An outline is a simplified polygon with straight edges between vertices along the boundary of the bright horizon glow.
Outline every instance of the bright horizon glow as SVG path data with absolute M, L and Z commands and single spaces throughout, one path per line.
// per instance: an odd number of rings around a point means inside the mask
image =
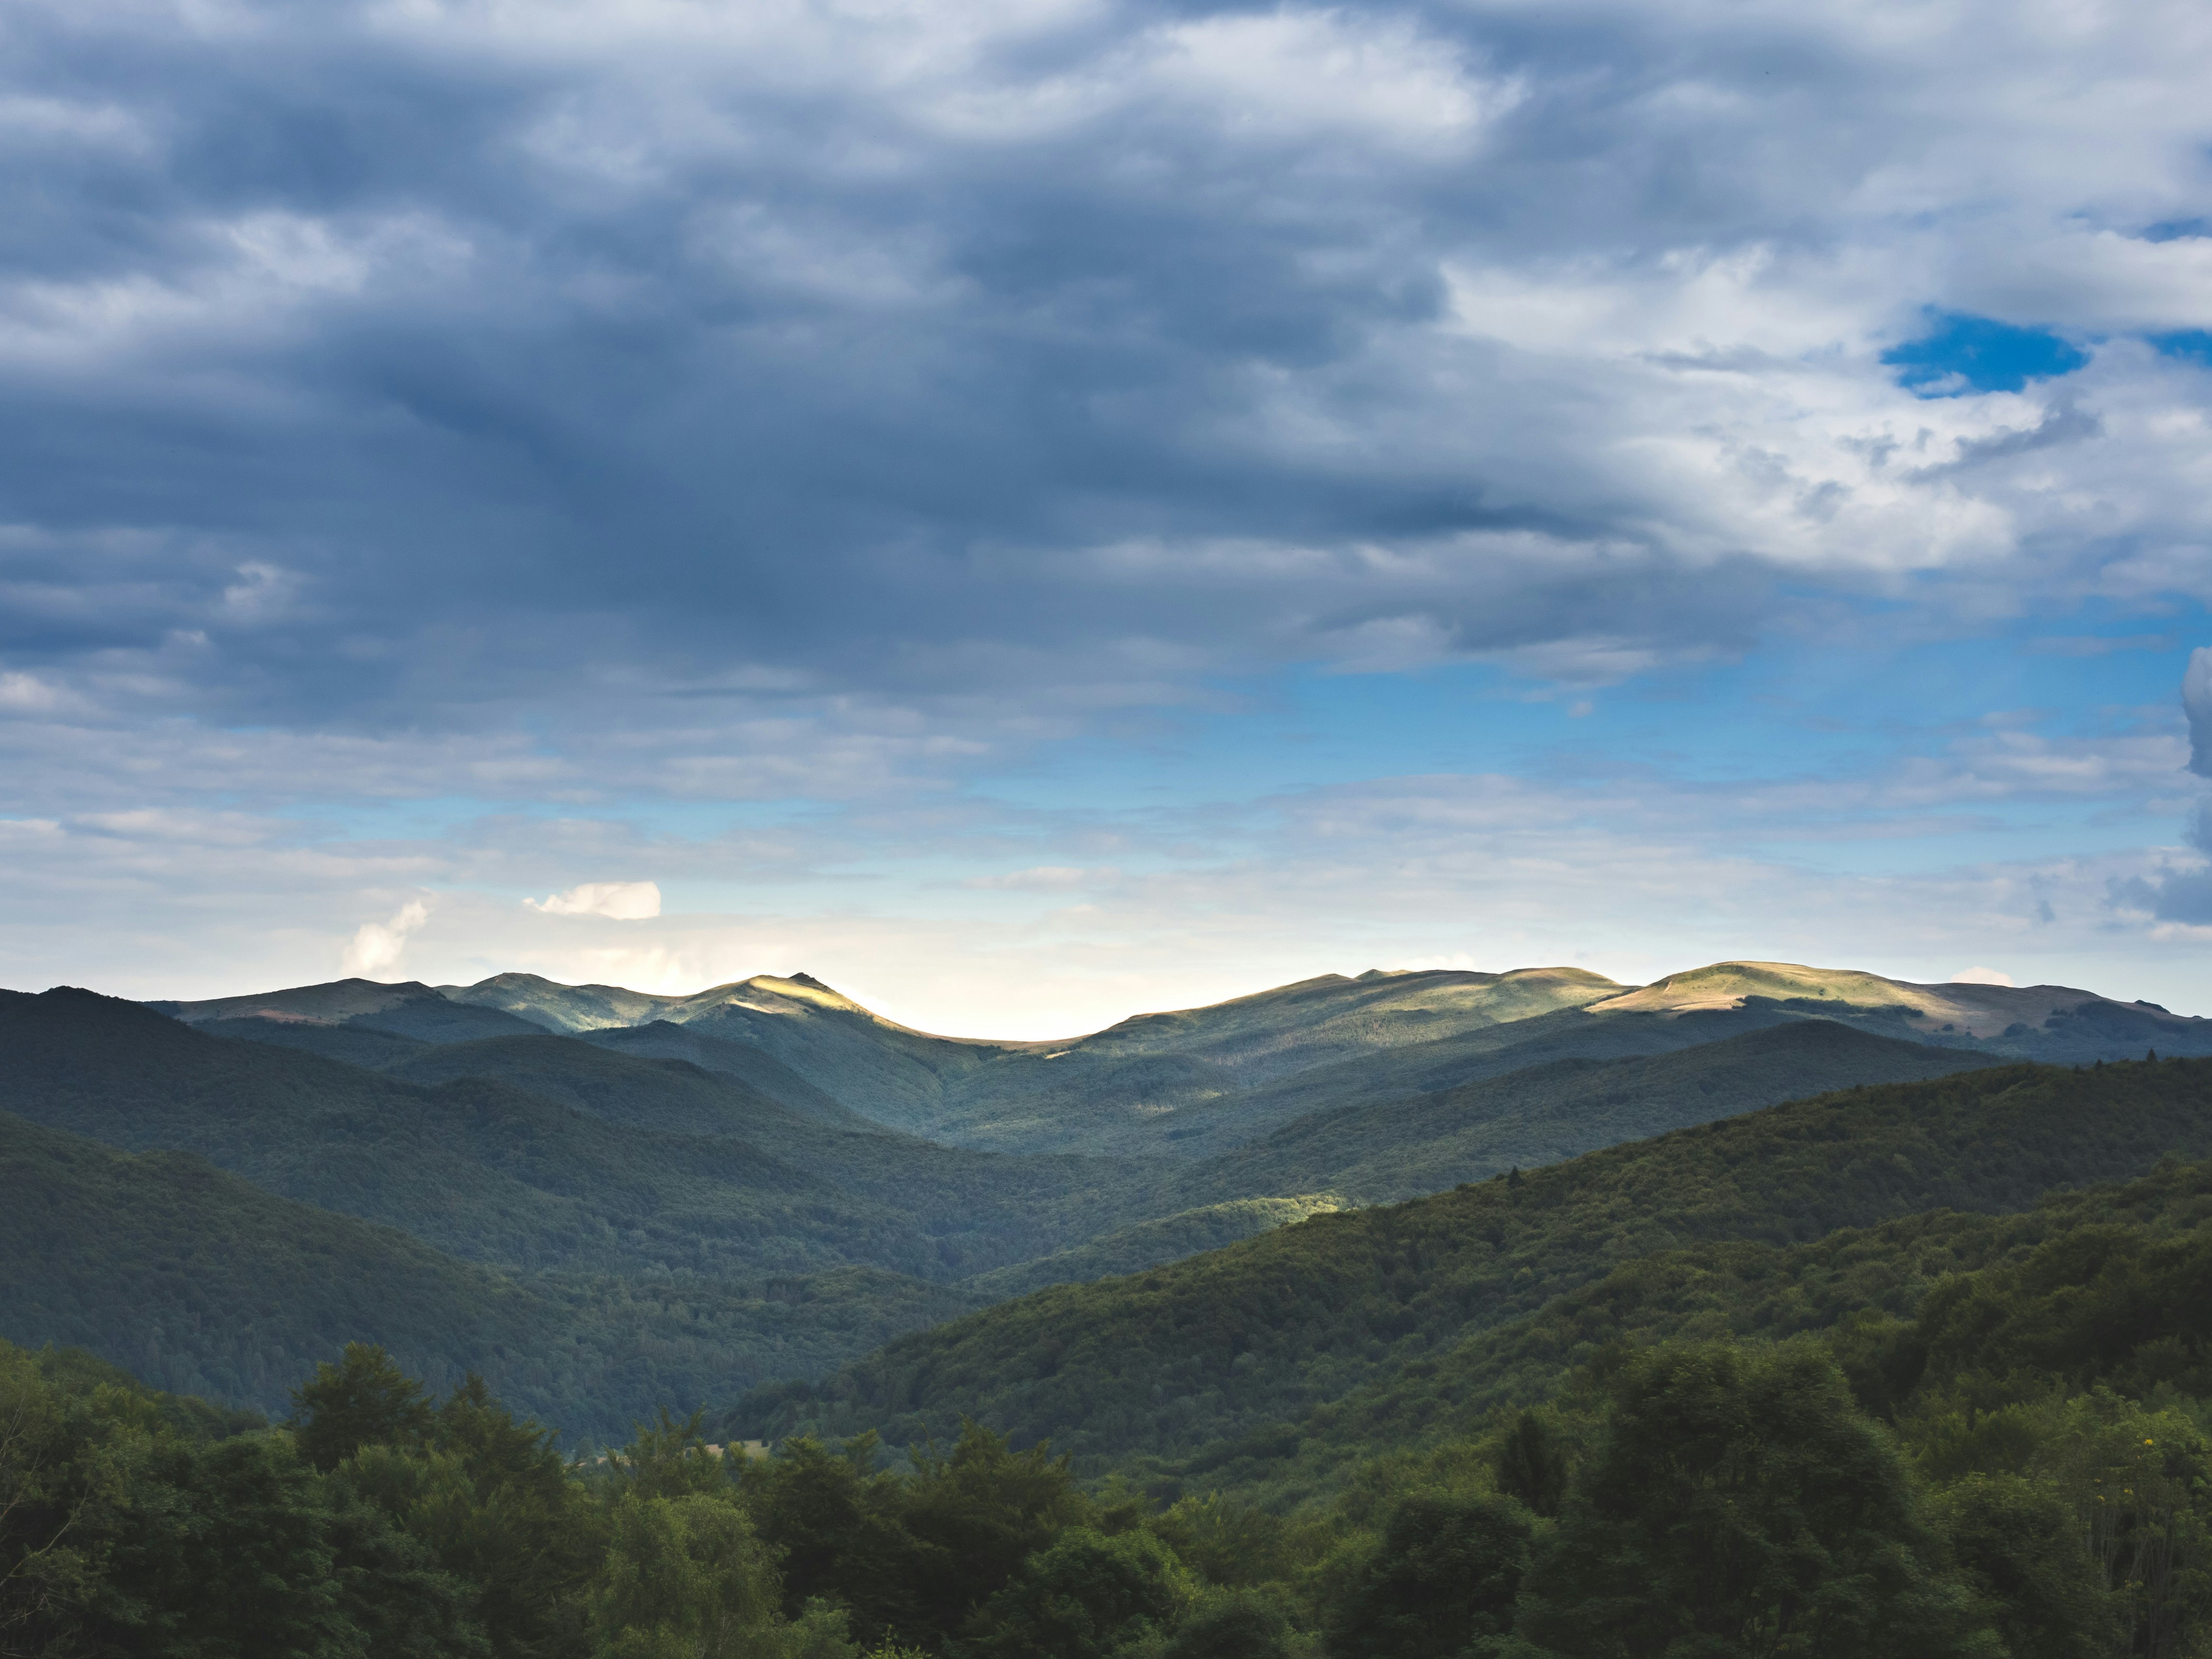
M 1010 1012 L 1008 1023 L 960 1028 L 929 1024 L 899 1010 L 896 990 L 884 1001 L 855 993 L 854 988 L 802 967 L 738 975 L 705 984 L 646 984 L 602 980 L 556 980 L 566 985 L 595 984 L 681 1000 L 760 978 L 790 980 L 803 973 L 883 1018 L 925 1034 L 967 1041 L 1036 1042 L 1081 1039 L 1139 1015 L 1200 1009 L 1328 975 L 1352 980 L 1368 969 L 1325 969 L 1271 983 L 1246 985 L 1219 994 L 1194 991 L 1192 1000 L 1125 1006 L 1096 1004 L 1097 1012 L 1054 1019 L 1048 1000 L 1030 1006 L 1028 1013 Z M 1901 983 L 1938 988 L 1944 983 L 1991 985 L 2027 989 L 1990 969 L 1972 969 L 1942 977 L 1918 979 L 1850 963 L 1783 963 L 1783 966 L 1863 971 Z M 1681 963 L 1640 979 L 1624 980 L 1605 973 L 1626 991 L 1697 969 L 1732 962 L 1775 963 L 1776 959 L 1742 954 L 1694 963 Z M 1498 969 L 1469 969 L 1455 963 L 1382 969 L 1385 973 L 1435 971 L 1502 973 L 1570 966 L 1602 974 L 1601 969 L 1580 963 L 1530 963 Z M 257 985 L 187 996 L 148 997 L 148 1000 L 196 1001 L 279 991 L 292 986 Z M 380 983 L 458 984 L 414 975 L 395 979 L 353 975 Z M 2073 985 L 2065 988 L 2113 995 L 2092 985 Z M 2178 1014 L 2193 1012 L 2164 1006 Z M 2115 1000 L 2135 1001 L 2134 997 L 2115 996 Z

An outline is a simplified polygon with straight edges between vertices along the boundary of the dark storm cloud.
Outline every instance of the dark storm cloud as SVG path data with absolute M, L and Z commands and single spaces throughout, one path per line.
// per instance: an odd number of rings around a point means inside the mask
M 1201 678 L 1304 659 L 1388 669 L 1458 654 L 1515 653 L 1568 679 L 1750 644 L 1790 593 L 2007 551 L 2006 466 L 2095 447 L 2094 413 L 1949 411 L 1910 477 L 1850 460 L 1897 393 L 1875 349 L 1935 301 L 1970 310 L 1972 246 L 1900 255 L 1898 286 L 1837 307 L 1854 250 L 1896 253 L 1912 196 L 1834 206 L 1989 112 L 1930 106 L 1942 53 L 1899 56 L 1841 11 L 1289 9 L 945 6 L 851 20 L 808 8 L 93 5 L 11 13 L 0 225 L 9 271 L 0 363 L 0 651 L 6 666 L 102 701 L 247 723 L 459 726 L 510 720 L 522 702 L 616 702 L 652 725 L 652 697 L 1015 699 L 1074 708 L 1167 697 Z M 1840 349 L 1864 359 L 1832 417 L 1776 380 Z M 1979 497 L 1941 480 L 1971 459 Z

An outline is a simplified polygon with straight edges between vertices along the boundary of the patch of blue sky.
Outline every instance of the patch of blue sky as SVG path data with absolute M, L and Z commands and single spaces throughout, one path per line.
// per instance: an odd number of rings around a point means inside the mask
M 1899 370 L 1899 384 L 1923 398 L 1944 398 L 1978 392 L 2022 390 L 2030 380 L 2060 377 L 2083 366 L 2089 359 L 2081 349 L 2048 329 L 2016 326 L 1991 319 L 1930 309 L 1928 331 L 1884 353 L 1881 361 Z
M 2087 737 L 2108 727 L 2116 708 L 2166 708 L 2197 629 L 2146 630 L 2140 617 L 2059 634 L 2040 626 L 1978 639 L 1935 641 L 1884 652 L 1788 643 L 1758 649 L 1736 661 L 1653 674 L 1606 688 L 1556 690 L 1529 685 L 1489 665 L 1455 665 L 1411 674 L 1341 676 L 1303 670 L 1231 688 L 1241 703 L 1234 711 L 1189 713 L 1139 739 L 1074 741 L 981 787 L 995 799 L 1044 808 L 1140 806 L 1201 795 L 1225 798 L 1318 787 L 1374 777 L 1494 772 L 1560 777 L 1628 769 L 1653 770 L 1686 782 L 1718 782 L 1881 767 L 1903 755 L 1942 753 L 1993 716 L 2017 714 L 2050 733 Z
M 1019 867 L 1109 864 L 1132 872 L 1189 855 L 1229 857 L 1264 850 L 1267 799 L 1399 777 L 1498 775 L 1586 794 L 1601 811 L 1611 791 L 1733 789 L 1765 784 L 1863 782 L 1867 791 L 1776 826 L 1717 805 L 1716 827 L 1733 818 L 1747 853 L 1869 873 L 1999 856 L 2093 852 L 2172 839 L 2141 784 L 2077 800 L 2022 787 L 2011 797 L 1914 805 L 1879 787 L 1911 760 L 1966 763 L 2010 730 L 2046 743 L 2087 744 L 2179 720 L 2173 691 L 2190 647 L 2212 636 L 2201 611 L 2151 617 L 2109 606 L 2022 620 L 2005 631 L 1877 649 L 1785 639 L 1726 662 L 1692 665 L 1597 688 L 1544 687 L 1492 664 L 1449 664 L 1414 672 L 1345 674 L 1306 668 L 1218 687 L 1218 707 L 1155 714 L 1122 732 L 1049 744 L 948 796 L 975 832 L 889 834 L 836 802 L 683 799 L 631 793 L 612 802 L 510 801 L 460 795 L 289 808 L 305 832 L 370 841 L 514 839 L 514 824 L 580 818 L 621 823 L 637 836 L 635 869 L 592 871 L 593 879 L 659 875 L 669 909 L 745 908 L 824 884 L 851 897 L 891 880 L 957 890 L 963 881 Z M 731 878 L 657 869 L 651 843 L 823 827 L 821 856 Z M 1054 899 L 1037 895 L 1006 900 L 1013 908 Z
M 1789 642 L 1717 663 L 1533 702 L 1528 686 L 1487 665 L 1460 665 L 1414 674 L 1345 676 L 1303 672 L 1242 687 L 1243 709 L 1188 715 L 1169 734 L 1140 744 L 1086 740 L 1042 756 L 1021 773 L 986 781 L 976 792 L 1040 815 L 1184 825 L 1221 853 L 1266 830 L 1249 808 L 1255 800 L 1397 776 L 1494 774 L 1587 795 L 1594 812 L 1631 811 L 1638 794 L 1714 795 L 1713 830 L 1745 855 L 1840 875 L 1898 875 L 1990 861 L 2097 855 L 2174 840 L 2173 798 L 2191 787 L 2178 769 L 2170 785 L 2120 769 L 2109 783 L 2076 793 L 2035 782 L 2036 752 L 2067 760 L 2180 721 L 2173 690 L 2191 645 L 2212 635 L 2201 612 L 2146 619 L 2112 607 L 2032 620 L 1982 637 L 1938 639 L 1882 651 Z M 1747 791 L 1812 784 L 1802 805 L 1747 811 Z
M 2196 330 L 2166 333 L 2149 337 L 2150 343 L 2163 356 L 2188 359 L 2212 366 L 2212 331 Z

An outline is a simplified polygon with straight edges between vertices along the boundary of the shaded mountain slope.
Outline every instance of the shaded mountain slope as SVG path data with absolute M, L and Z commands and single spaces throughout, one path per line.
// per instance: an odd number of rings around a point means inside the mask
M 1799 1021 L 1802 1018 L 1762 1006 L 1674 1016 L 1632 1012 L 1598 1018 L 1574 1007 L 1400 1047 L 1380 1054 L 1312 1067 L 1260 1088 L 1224 1098 L 1184 1117 L 1176 1150 L 1185 1157 L 1213 1156 L 1317 1112 L 1389 1103 L 1563 1061 L 1606 1061 L 1660 1055 Z
M 763 975 L 675 1000 L 653 997 L 636 1007 L 637 1019 L 618 1018 L 641 994 L 618 992 L 617 988 L 564 988 L 530 976 L 509 975 L 444 993 L 453 1001 L 550 1020 L 558 1017 L 566 1030 L 582 1030 L 655 1019 L 689 1028 L 720 1042 L 758 1048 L 827 1095 L 879 1123 L 915 1128 L 939 1110 L 946 1080 L 963 1075 L 999 1054 L 1027 1046 L 940 1037 L 914 1030 L 879 1017 L 803 973 L 787 978 Z M 561 994 L 580 988 L 580 997 Z
M 435 1085 L 471 1077 L 495 1079 L 607 1121 L 629 1127 L 691 1134 L 738 1136 L 764 1145 L 819 1132 L 817 1124 L 734 1077 L 713 1075 L 688 1062 L 627 1056 L 576 1039 L 541 1033 L 418 1048 L 380 1067 L 386 1075 L 417 1084 Z
M 732 1078 L 805 1115 L 842 1128 L 861 1129 L 878 1127 L 757 1047 L 723 1040 L 662 1019 L 634 1027 L 610 1027 L 576 1033 L 580 1040 L 632 1058 L 682 1060 L 715 1075 Z
M 961 1285 L 983 1300 L 994 1302 L 1020 1296 L 1050 1285 L 1085 1283 L 1111 1276 L 1136 1273 L 1254 1237 L 1339 1206 L 1332 1197 L 1314 1195 L 1231 1200 L 1132 1224 L 1079 1246 L 968 1279 Z
M 1049 1289 L 893 1344 L 818 1384 L 761 1391 L 734 1409 L 729 1425 L 749 1435 L 879 1428 L 894 1444 L 946 1433 L 966 1413 L 1025 1441 L 1045 1437 L 1088 1458 L 1139 1452 L 1176 1458 L 1304 1414 L 1587 1283 L 1632 1258 L 1703 1242 L 1799 1243 L 1936 1206 L 1993 1212 L 2022 1208 L 2053 1186 L 2143 1174 L 2167 1152 L 2212 1153 L 2212 1062 L 2182 1060 L 2075 1071 L 2012 1065 L 1924 1082 L 1851 1090 L 1587 1154 L 1571 1162 L 1385 1208 L 1326 1215 L 1133 1278 Z
M 489 1078 L 621 1124 L 652 1130 L 738 1136 L 839 1190 L 898 1214 L 933 1238 L 981 1235 L 998 1241 L 988 1252 L 1001 1261 L 1055 1249 L 1159 1211 L 1153 1188 L 1164 1165 L 1144 1160 L 1106 1160 L 1068 1155 L 1017 1156 L 945 1146 L 844 1115 L 859 1128 L 846 1130 L 801 1115 L 730 1078 L 711 1074 L 686 1061 L 642 1059 L 581 1041 L 544 1036 L 422 1049 L 391 1073 L 424 1085 Z
M 1431 1043 L 1441 1036 L 1504 1025 L 1620 994 L 1614 982 L 1574 969 L 1541 969 L 1499 975 L 1446 970 L 1328 975 L 1199 1009 L 1137 1016 L 1088 1037 L 1002 1054 L 946 1085 L 939 1115 L 923 1122 L 924 1131 L 957 1142 L 1007 1150 L 1063 1149 L 1129 1152 L 1170 1152 L 1199 1129 L 1230 1120 L 1215 1109 L 1275 1079 L 1338 1061 L 1373 1068 L 1397 1050 Z
M 306 1021 L 277 1020 L 252 1016 L 195 1022 L 194 1030 L 228 1040 L 260 1042 L 319 1055 L 346 1064 L 374 1070 L 421 1054 L 431 1046 L 422 1040 L 347 1024 L 331 1024 Z
M 975 1169 L 982 1155 L 926 1150 L 962 1165 L 965 1184 L 941 1182 L 921 1192 L 942 1223 L 934 1231 L 909 1212 L 858 1194 L 743 1139 L 627 1128 L 494 1079 L 473 1076 L 426 1087 L 264 1044 L 222 1042 L 132 1004 L 65 990 L 0 1000 L 0 1109 L 134 1151 L 162 1146 L 195 1152 L 285 1196 L 399 1226 L 457 1255 L 525 1267 L 721 1274 L 803 1271 L 854 1262 L 932 1278 L 953 1278 L 1061 1249 L 1133 1219 L 1125 1206 L 1134 1173 L 1066 1161 L 1011 1171 Z M 657 1072 L 656 1065 L 580 1049 L 594 1061 Z M 839 1146 L 878 1139 L 820 1132 Z M 892 1173 L 879 1167 L 878 1190 L 892 1190 Z M 864 1146 L 852 1163 L 887 1157 Z
M 0 1113 L 0 1334 L 15 1343 L 78 1345 L 156 1386 L 282 1413 L 290 1389 L 349 1340 L 375 1340 L 441 1389 L 475 1369 L 512 1403 L 588 1439 L 618 1440 L 660 1404 L 683 1406 L 725 1394 L 732 1376 L 813 1370 L 972 1304 L 958 1292 L 861 1268 L 780 1281 L 637 1285 L 600 1277 L 514 1277 L 444 1255 L 398 1231 L 280 1198 L 187 1153 L 159 1150 L 134 1155 Z
M 216 1020 L 259 1018 L 338 1024 L 362 1016 L 384 1012 L 410 1001 L 441 998 L 441 992 L 417 981 L 387 983 L 357 977 L 253 994 L 197 1000 L 156 1000 L 145 1005 L 189 1024 Z
M 1450 1090 L 1310 1114 L 1172 1179 L 1170 1191 L 1196 1201 L 1260 1194 L 1327 1190 L 1353 1204 L 1395 1200 L 1483 1178 L 1508 1169 L 1556 1163 L 1586 1152 L 1854 1085 L 1914 1081 L 2001 1063 L 1990 1056 L 1899 1042 L 1819 1019 L 1794 1020 L 1655 1057 L 1557 1060 Z
M 145 1005 L 189 1024 L 200 1025 L 218 1022 L 264 1021 L 276 1025 L 316 1026 L 365 1030 L 430 1042 L 464 1042 L 499 1036 L 528 1034 L 541 1028 L 496 1007 L 471 1006 L 452 1000 L 433 988 L 412 981 L 388 985 L 360 978 L 258 994 L 192 1002 L 165 1001 Z

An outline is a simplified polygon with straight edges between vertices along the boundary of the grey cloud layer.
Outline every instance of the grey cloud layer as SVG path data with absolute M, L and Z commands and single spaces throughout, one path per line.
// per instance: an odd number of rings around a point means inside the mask
M 0 38 L 0 664 L 21 704 L 377 733 L 503 730 L 554 708 L 556 730 L 717 731 L 707 750 L 774 753 L 762 720 L 864 733 L 907 718 L 977 752 L 1187 695 L 1206 677 L 1304 659 L 1377 669 L 1492 653 L 1571 681 L 1749 645 L 1809 590 L 1917 594 L 1947 609 L 2207 592 L 2200 465 L 2207 376 L 2128 337 L 2212 325 L 2212 241 L 2142 233 L 2203 214 L 2205 27 L 2188 6 L 2062 15 L 2011 7 L 1426 7 L 1260 10 L 1104 4 L 947 4 L 848 14 L 815 6 L 76 4 L 13 8 Z M 1920 403 L 1876 361 L 1932 305 L 2075 330 L 2094 362 L 2058 389 Z

